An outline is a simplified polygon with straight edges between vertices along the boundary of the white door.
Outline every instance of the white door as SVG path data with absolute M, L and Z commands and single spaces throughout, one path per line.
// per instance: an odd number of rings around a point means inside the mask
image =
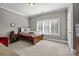
M 69 47 L 72 48 L 72 44 L 73 46 L 72 41 L 73 37 L 72 39 L 73 36 L 72 35 L 73 30 L 72 32 L 72 25 L 73 27 L 72 22 L 72 10 L 70 9 L 68 10 L 67 19 L 67 38 Z

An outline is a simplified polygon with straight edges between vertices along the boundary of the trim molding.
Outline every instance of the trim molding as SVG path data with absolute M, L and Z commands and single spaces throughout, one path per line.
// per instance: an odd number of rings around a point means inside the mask
M 69 48 L 72 56 L 76 56 L 77 55 L 76 50 L 76 49 L 71 48 L 68 43 L 67 41 L 67 43 Z
M 34 15 L 28 17 L 28 18 L 39 17 L 44 15 L 48 15 L 56 13 L 61 13 L 59 12 L 67 11 L 67 9 L 65 8 L 61 9 L 60 9 L 52 11 L 47 12 Z
M 67 41 L 58 39 L 54 39 L 42 37 L 46 40 L 50 39 L 49 40 L 49 41 L 53 41 L 63 43 L 67 44 Z
M 25 15 L 19 12 L 17 12 L 8 8 L 1 6 L 0 7 L 0 8 L 4 9 L 17 14 L 22 16 L 26 16 Z

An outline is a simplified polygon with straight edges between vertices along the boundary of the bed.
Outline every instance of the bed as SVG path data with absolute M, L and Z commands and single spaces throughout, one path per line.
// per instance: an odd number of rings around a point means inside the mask
M 36 43 L 43 39 L 43 34 L 34 34 L 30 33 L 20 32 L 20 37 L 26 40 L 30 40 L 33 44 L 37 44 Z
M 35 44 L 41 40 L 43 39 L 43 34 L 39 32 L 33 31 L 22 31 L 19 33 L 20 37 L 21 38 L 22 38 L 26 40 L 30 40 L 33 44 Z

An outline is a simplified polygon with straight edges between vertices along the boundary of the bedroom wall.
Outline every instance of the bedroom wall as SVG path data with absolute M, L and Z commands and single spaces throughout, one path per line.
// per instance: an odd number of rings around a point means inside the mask
M 73 28 L 73 48 L 76 49 L 76 30 L 75 25 L 78 24 L 79 24 L 79 3 L 73 3 L 73 25 L 74 23 Z
M 38 20 L 42 20 L 40 19 L 45 20 L 43 19 L 49 17 L 47 16 L 56 17 L 60 17 L 61 18 L 60 23 L 61 28 L 60 31 L 61 29 L 60 34 L 60 39 L 65 40 L 66 40 L 67 36 L 66 35 L 66 10 L 63 10 L 63 11 L 52 13 L 51 11 L 50 14 L 37 15 L 33 17 L 29 18 L 30 26 L 31 30 L 37 31 L 36 30 L 36 21 Z M 50 36 L 48 37 L 52 37 L 54 36 Z
M 13 31 L 17 32 L 17 28 L 20 27 L 29 27 L 29 23 L 27 18 L 23 16 L 17 14 L 4 9 L 0 8 L 0 36 L 7 36 L 10 31 Z M 11 28 L 13 27 L 10 27 L 10 25 L 11 23 L 15 23 L 15 27 Z

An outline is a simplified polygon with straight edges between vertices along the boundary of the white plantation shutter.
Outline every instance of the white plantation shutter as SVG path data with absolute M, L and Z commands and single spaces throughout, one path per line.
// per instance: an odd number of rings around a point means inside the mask
M 37 21 L 37 31 L 42 32 L 44 34 L 52 35 L 57 36 L 61 35 L 60 34 L 60 18 L 58 17 L 56 18 L 49 19 L 41 20 Z
M 37 31 L 39 32 L 43 32 L 43 21 L 37 21 Z
M 53 18 L 55 19 L 51 20 L 51 34 L 56 36 L 59 35 L 60 31 L 59 32 L 60 28 L 60 19 L 58 18 Z
M 44 26 L 43 24 L 44 28 L 44 32 L 42 33 L 46 34 L 49 34 L 50 32 L 50 20 L 44 20 Z

